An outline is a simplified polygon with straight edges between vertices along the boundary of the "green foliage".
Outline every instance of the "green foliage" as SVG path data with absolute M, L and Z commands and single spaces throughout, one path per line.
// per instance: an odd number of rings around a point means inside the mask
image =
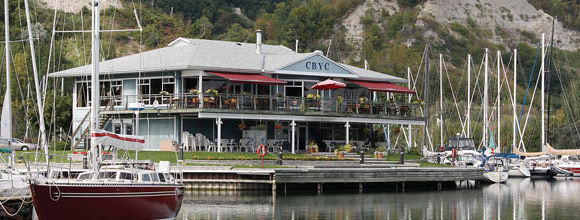
M 571 29 L 580 30 L 580 1 L 560 0 L 530 0 L 529 2 L 537 8 L 541 9 L 552 16 L 556 16 L 559 21 L 563 22 L 564 26 Z
M 397 0 L 397 2 L 400 6 L 409 7 L 414 7 L 419 4 L 425 1 L 423 0 Z

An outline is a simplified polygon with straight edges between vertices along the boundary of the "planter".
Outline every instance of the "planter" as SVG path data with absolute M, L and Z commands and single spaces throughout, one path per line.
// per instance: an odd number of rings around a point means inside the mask
M 337 154 L 338 158 L 343 159 L 344 157 L 344 152 L 338 152 Z
M 308 149 L 311 154 L 315 152 L 315 148 L 311 147 L 313 148 L 310 148 Z
M 377 154 L 377 158 L 382 159 L 384 158 L 384 156 L 382 152 L 381 152 Z

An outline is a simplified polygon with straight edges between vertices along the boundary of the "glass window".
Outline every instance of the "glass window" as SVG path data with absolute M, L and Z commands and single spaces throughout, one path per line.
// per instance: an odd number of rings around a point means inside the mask
M 146 182 L 150 182 L 151 180 L 150 174 L 143 174 L 141 175 L 142 177 L 142 181 Z
M 159 177 L 160 176 L 156 173 L 152 173 L 151 175 L 154 182 L 160 182 Z
M 130 173 L 121 172 L 119 176 L 119 179 L 126 180 L 131 180 L 133 179 L 133 175 Z
M 116 172 L 100 172 L 98 176 L 98 179 L 115 179 L 116 177 Z
M 90 85 L 86 82 L 79 82 L 76 84 L 77 100 L 77 107 L 88 107 L 90 104 L 91 92 L 90 91 Z
M 165 175 L 166 174 L 160 173 L 159 176 L 159 181 L 162 182 L 166 182 Z
M 121 126 L 121 124 L 114 124 L 113 127 L 113 132 L 116 134 L 121 134 L 121 129 L 122 131 Z
M 91 173 L 81 173 L 83 174 L 79 174 L 78 179 L 84 180 L 85 179 L 90 179 L 91 175 Z

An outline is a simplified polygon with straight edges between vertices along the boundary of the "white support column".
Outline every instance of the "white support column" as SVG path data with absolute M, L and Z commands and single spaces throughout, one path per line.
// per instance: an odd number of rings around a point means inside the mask
M 512 149 L 517 147 L 516 146 L 516 140 L 517 116 L 517 112 L 516 108 L 517 100 L 516 93 L 517 83 L 516 78 L 517 80 L 517 49 L 514 49 L 514 57 L 513 86 L 513 126 Z
M 203 99 L 203 86 L 202 88 L 203 82 L 203 71 L 201 71 L 199 72 L 198 81 L 198 88 L 199 94 L 198 92 L 199 104 L 198 108 L 203 108 L 204 104 Z
M 542 37 L 542 43 L 541 72 L 541 146 L 542 152 L 546 152 L 546 148 L 545 143 L 546 143 L 545 139 L 545 86 L 545 65 L 544 67 L 545 61 L 545 50 L 544 45 L 545 35 L 543 32 Z
M 497 141 L 496 152 L 501 152 L 501 96 L 501 78 L 500 74 L 501 66 L 501 54 L 499 50 L 497 52 L 497 65 L 498 70 L 497 75 L 497 106 L 498 106 L 496 114 L 497 114 Z
M 346 136 L 345 140 L 345 144 L 349 144 L 350 140 L 349 133 L 350 124 L 348 120 L 347 120 L 346 124 L 343 126 L 345 126 Z
M 222 130 L 221 128 L 223 123 L 221 117 L 220 117 L 216 119 L 217 131 L 217 150 L 218 152 L 222 152 L 222 148 L 221 137 Z
M 295 130 L 296 124 L 295 120 L 292 120 L 290 124 L 291 126 L 291 146 L 292 154 L 295 154 L 296 145 Z
M 467 111 L 466 115 L 467 119 L 466 121 L 467 125 L 467 131 L 466 138 L 470 138 L 470 119 L 471 97 L 471 76 L 470 78 L 471 72 L 471 56 L 472 55 L 468 54 L 468 65 L 467 72 L 468 70 L 467 77 Z
M 408 128 L 408 148 L 410 149 L 412 146 L 412 127 L 409 123 Z M 408 67 L 407 72 L 408 73 L 407 76 L 408 81 L 407 85 L 409 89 L 413 89 L 411 87 L 411 71 L 410 67 Z M 409 94 L 408 97 L 408 102 L 411 103 L 412 95 L 413 94 Z

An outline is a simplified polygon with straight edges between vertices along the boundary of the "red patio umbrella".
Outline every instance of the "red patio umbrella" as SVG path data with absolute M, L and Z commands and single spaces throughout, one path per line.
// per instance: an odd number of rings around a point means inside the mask
M 312 89 L 323 90 L 332 90 L 346 87 L 346 84 L 329 79 L 326 80 L 321 82 L 320 82 L 311 87 Z

